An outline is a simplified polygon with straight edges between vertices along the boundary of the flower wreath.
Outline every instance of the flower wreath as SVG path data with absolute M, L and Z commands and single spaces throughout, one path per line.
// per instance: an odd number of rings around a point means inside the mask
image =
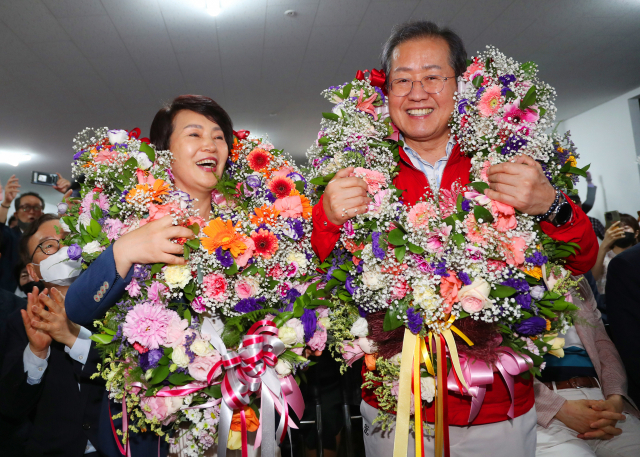
M 469 373 L 463 373 L 465 359 L 473 358 L 473 345 L 491 350 L 491 361 L 510 356 L 522 371 L 539 372 L 544 353 L 553 348 L 555 333 L 568 330 L 576 307 L 570 303 L 569 289 L 575 285 L 563 264 L 565 258 L 575 253 L 579 245 L 554 241 L 542 232 L 534 217 L 518 212 L 513 207 L 489 199 L 482 193 L 488 186 L 485 172 L 490 165 L 510 161 L 517 154 L 529 155 L 541 164 L 551 184 L 571 196 L 575 180 L 587 170 L 576 168 L 577 153 L 568 136 L 545 134 L 555 117 L 554 90 L 539 80 L 535 63 L 518 64 L 492 47 L 469 62 L 455 95 L 456 109 L 449 125 L 462 151 L 471 157 L 471 185 L 464 187 L 457 183 L 433 196 L 425 196 L 413 206 L 403 206 L 399 199 L 403 192 L 395 187 L 401 141 L 387 114 L 385 94 L 359 73 L 355 80 L 323 91 L 324 97 L 336 105 L 331 113 L 324 113 L 317 141 L 307 152 L 310 163 L 310 182 L 317 186 L 318 197 L 337 170 L 352 166 L 355 175 L 365 179 L 372 202 L 368 212 L 348 220 L 341 229 L 339 243 L 321 266 L 326 272 L 326 286 L 320 291 L 347 306 L 335 307 L 330 311 L 330 345 L 349 364 L 364 355 L 367 370 L 365 386 L 377 395 L 384 427 L 396 421 L 389 413 L 416 414 L 416 426 L 421 425 L 420 406 L 443 396 L 444 391 L 436 395 L 433 377 L 447 376 L 446 359 L 454 365 L 451 373 L 458 392 L 471 396 Z M 367 316 L 386 332 L 406 326 L 402 353 L 395 356 L 370 339 Z M 411 355 L 419 364 L 421 376 L 413 379 L 417 400 L 411 394 Z M 463 329 L 481 326 L 485 331 L 473 333 L 473 342 Z M 408 347 L 409 359 L 400 363 Z
M 64 242 L 70 260 L 82 259 L 84 269 L 111 243 L 130 231 L 170 213 L 176 225 L 190 227 L 199 238 L 175 241 L 183 245 L 188 265 L 135 265 L 133 277 L 123 298 L 94 324 L 100 331 L 91 336 L 104 356 L 96 374 L 104 379 L 111 398 L 123 404 L 122 445 L 116 436 L 121 451 L 126 452 L 128 431 L 151 430 L 173 442 L 179 436 L 189 455 L 199 455 L 220 439 L 233 448 L 247 445 L 241 434 L 261 428 L 275 436 L 272 413 L 266 415 L 266 423 L 260 422 L 262 408 L 284 410 L 279 428 L 286 431 L 291 424 L 285 404 L 289 403 L 300 418 L 304 407 L 297 384 L 297 371 L 310 363 L 301 354 L 306 343 L 323 350 L 327 332 L 317 321 L 328 313 L 324 309 L 304 310 L 302 296 L 310 280 L 310 210 L 304 178 L 283 154 L 261 139 L 247 139 L 247 133 L 237 133 L 225 175 L 214 193 L 214 215 L 207 224 L 193 208 L 189 195 L 175 188 L 170 168 L 173 158 L 170 151 L 161 151 L 137 138 L 139 132 L 87 128 L 74 139 L 74 176 L 83 176 L 80 199 L 67 203 L 61 225 L 69 233 Z M 227 322 L 223 322 L 208 311 L 219 311 Z M 265 435 L 262 442 L 269 443 L 274 439 Z M 223 456 L 226 445 L 217 451 Z

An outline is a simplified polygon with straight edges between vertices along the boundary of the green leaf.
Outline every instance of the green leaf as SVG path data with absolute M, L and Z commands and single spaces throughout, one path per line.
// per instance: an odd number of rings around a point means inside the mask
M 528 89 L 527 93 L 520 103 L 520 110 L 524 110 L 535 104 L 537 99 L 536 88 L 535 84 Z
M 120 210 L 115 202 L 114 204 L 111 205 L 109 209 L 109 213 L 112 215 L 117 215 L 120 211 Z M 67 225 L 69 225 L 68 223 Z
M 461 194 L 459 194 L 456 203 L 456 208 L 458 212 L 464 211 L 462 209 L 462 203 L 464 199 L 463 195 Z
M 516 289 L 512 287 L 501 285 L 496 285 L 494 289 L 491 290 L 490 295 L 491 297 L 498 298 L 502 298 L 509 297 L 515 294 L 516 293 Z
M 408 244 L 407 242 L 407 246 L 412 253 L 418 254 L 422 254 L 424 251 L 425 250 L 421 247 L 409 242 Z
M 276 327 L 280 328 L 285 323 L 294 316 L 294 312 L 290 311 L 291 312 L 283 312 L 274 318 L 274 322 L 276 325 Z
M 247 268 L 242 272 L 242 276 L 245 276 L 254 275 L 257 273 L 258 269 L 255 265 L 251 265 L 251 266 Z
M 183 256 L 185 260 L 189 260 L 190 255 L 190 251 L 191 252 L 189 247 L 186 243 L 184 246 L 183 244 Z
M 343 100 L 349 98 L 350 92 L 351 94 L 352 84 L 348 83 L 350 84 L 345 85 L 342 92 L 342 96 Z
M 331 112 L 323 112 L 322 115 L 325 119 L 332 120 L 337 122 L 340 118 L 341 117 L 336 114 Z
M 143 142 L 141 142 L 139 149 L 140 151 L 145 153 L 151 162 L 155 162 L 155 159 L 156 155 L 154 150 L 147 144 Z
M 401 263 L 403 260 L 405 256 L 406 250 L 406 246 L 399 246 L 394 249 L 394 252 L 397 260 Z
M 190 228 L 196 237 L 198 235 L 200 230 L 200 226 L 196 223 L 193 224 L 187 227 Z
M 343 282 L 345 282 L 347 278 L 347 273 L 342 270 L 338 269 L 337 269 L 332 272 L 332 276 L 337 279 Z
M 236 274 L 238 271 L 238 267 L 234 260 L 234 264 L 230 267 L 224 270 L 225 274 L 229 276 Z
M 184 373 L 173 373 L 168 379 L 171 384 L 178 386 L 186 385 L 188 383 L 194 380 L 194 378 Z
M 476 182 L 470 183 L 469 185 L 478 192 L 483 194 L 485 190 L 489 188 L 488 184 L 482 181 L 478 181 Z
M 535 72 L 537 68 L 537 66 L 534 62 L 530 61 L 529 61 L 527 62 L 526 62 L 521 65 L 521 69 L 524 73 L 525 79 L 529 79 L 535 76 Z
M 487 209 L 480 205 L 476 205 L 473 210 L 476 221 L 476 222 L 480 223 L 480 220 L 482 220 L 482 223 L 489 223 L 493 222 L 494 219 L 491 213 Z
M 577 175 L 586 178 L 587 174 L 586 175 L 587 170 L 575 167 L 573 167 L 567 162 L 560 170 L 561 173 L 569 173 Z
M 90 235 L 94 237 L 98 237 L 102 229 L 100 225 L 95 219 L 91 219 L 89 226 L 87 227 L 87 231 Z
M 153 372 L 152 376 L 149 382 L 153 385 L 154 384 L 158 384 L 165 380 L 169 374 L 170 372 L 169 367 L 167 366 L 158 366 L 160 367 L 155 368 Z
M 301 181 L 295 181 L 295 185 L 296 189 L 300 194 L 304 194 L 305 189 L 304 182 L 304 181 L 299 180 Z
M 398 246 L 406 244 L 407 242 L 404 237 L 404 233 L 399 229 L 397 228 L 393 230 L 388 234 L 388 239 L 389 243 L 395 246 Z
M 478 75 L 480 76 L 476 76 L 473 80 L 472 83 L 476 88 L 480 88 L 484 79 L 482 75 Z
M 295 318 L 299 318 L 303 315 L 304 311 L 303 300 L 304 295 L 302 296 L 297 298 L 295 302 L 294 303 L 293 309 L 294 315 Z
M 317 186 L 321 186 L 325 185 L 324 178 L 322 177 L 317 177 L 312 179 L 308 182 Z
M 190 326 L 191 324 L 191 313 L 189 309 L 187 308 L 186 308 L 183 314 L 183 319 L 187 320 Z
M 340 280 L 339 282 L 337 279 L 330 279 L 325 286 L 324 291 L 328 293 L 335 287 L 340 284 Z
M 92 340 L 99 344 L 105 345 L 111 343 L 114 339 L 114 335 L 110 335 L 101 333 L 99 334 L 92 334 L 90 338 Z
M 159 365 L 168 365 L 170 361 L 169 357 L 168 357 L 165 355 L 164 354 L 158 362 Z
M 397 311 L 390 307 L 385 315 L 383 326 L 383 330 L 388 332 L 393 330 L 403 325 L 403 321 L 397 318 L 396 315 Z
M 318 143 L 321 145 L 325 145 L 329 144 L 330 140 L 329 138 L 325 136 L 326 137 L 320 137 L 322 138 L 318 139 Z
M 550 310 L 546 308 L 539 308 L 539 313 L 551 319 L 555 319 L 557 317 L 555 313 Z
M 186 245 L 195 250 L 199 248 L 200 244 L 200 241 L 197 237 L 196 239 L 189 240 L 185 242 Z
M 151 276 L 153 276 L 160 272 L 161 270 L 165 265 L 164 263 L 157 263 L 153 265 L 151 269 Z
M 219 384 L 217 385 L 210 386 L 204 389 L 203 390 L 204 393 L 215 399 L 217 399 L 222 398 L 221 385 Z
M 451 239 L 456 245 L 459 248 L 463 247 L 465 243 L 465 237 L 462 233 L 456 233 L 451 236 Z

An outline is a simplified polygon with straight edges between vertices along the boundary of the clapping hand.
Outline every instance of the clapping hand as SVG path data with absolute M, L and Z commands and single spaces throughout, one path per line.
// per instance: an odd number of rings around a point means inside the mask
M 37 287 L 34 287 L 31 293 L 27 295 L 28 301 L 26 310 L 21 310 L 22 319 L 29 342 L 30 350 L 37 356 L 42 359 L 46 358 L 48 353 L 48 349 L 51 343 L 52 339 L 50 335 L 31 324 L 37 322 L 38 317 L 32 311 L 40 306 L 38 296 L 39 291 Z
M 52 288 L 49 295 L 46 295 L 47 288 L 38 297 L 39 304 L 33 306 L 33 313 L 38 319 L 32 320 L 31 326 L 47 334 L 54 340 L 71 348 L 74 344 L 80 331 L 80 326 L 69 320 L 66 314 L 65 305 L 65 298 L 58 289 Z

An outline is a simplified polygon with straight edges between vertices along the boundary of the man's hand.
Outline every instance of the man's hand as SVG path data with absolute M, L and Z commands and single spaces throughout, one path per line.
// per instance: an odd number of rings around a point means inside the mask
M 168 215 L 149 223 L 119 238 L 114 244 L 113 251 L 117 270 L 120 276 L 124 278 L 133 264 L 150 264 L 161 263 L 181 265 L 186 265 L 187 261 L 182 257 L 177 257 L 185 252 L 183 246 L 172 242 L 171 239 L 182 238 L 193 239 L 194 235 L 190 228 L 172 225 L 172 216 Z
M 605 235 L 600 247 L 606 251 L 610 250 L 615 242 L 619 239 L 623 238 L 625 231 L 623 227 L 620 227 L 620 221 L 616 221 L 606 230 Z
M 39 291 L 37 287 L 34 287 L 31 293 L 27 294 L 28 301 L 26 310 L 21 310 L 22 319 L 29 342 L 30 350 L 37 356 L 42 359 L 47 358 L 48 349 L 53 339 L 46 333 L 33 326 L 32 323 L 36 322 L 38 318 L 33 312 L 34 308 L 39 307 L 38 295 Z
M 540 215 L 546 213 L 554 202 L 556 192 L 544 174 L 541 165 L 529 156 L 521 155 L 511 162 L 507 162 L 491 166 L 487 173 L 490 189 L 485 189 L 485 196 L 511 206 L 523 213 L 530 215 Z
M 56 184 L 52 187 L 56 190 L 61 193 L 65 194 L 69 189 L 71 185 L 70 181 L 64 178 L 58 173 L 56 173 L 58 177 Z
M 602 418 L 591 424 L 591 428 L 598 429 L 584 434 L 577 437 L 584 439 L 609 439 L 603 437 L 612 433 L 611 430 L 620 430 L 615 427 L 618 420 L 624 420 L 624 415 L 621 414 L 624 408 L 623 399 L 620 395 L 610 395 L 607 400 L 597 402 L 591 405 L 591 407 L 594 411 L 601 412 L 608 412 L 616 414 L 622 417 L 622 419 L 606 418 Z
M 358 214 L 366 213 L 371 202 L 367 194 L 367 184 L 363 179 L 356 177 L 348 177 L 354 171 L 354 167 L 348 167 L 337 172 L 333 179 L 330 181 L 325 190 L 323 200 L 323 206 L 327 219 L 334 224 L 341 225 Z
M 2 203 L 5 207 L 10 205 L 13 201 L 19 192 L 20 186 L 18 179 L 15 175 L 12 175 L 7 182 L 4 191 L 4 197 Z M 0 184 L 0 193 L 2 188 Z
M 558 412 L 555 417 L 562 422 L 568 427 L 578 432 L 578 438 L 585 439 L 610 439 L 622 433 L 622 430 L 615 428 L 615 423 L 619 420 L 624 420 L 624 415 L 609 410 L 597 411 L 592 407 L 605 402 L 593 400 L 567 400 Z M 603 425 L 601 427 L 594 426 L 597 424 Z
M 66 345 L 67 347 L 72 348 L 80 331 L 80 326 L 74 323 L 67 318 L 64 301 L 65 297 L 56 288 L 52 288 L 49 296 L 42 293 L 38 296 L 39 306 L 33 306 L 33 313 L 40 319 L 31 321 L 31 326 L 45 332 L 56 341 Z

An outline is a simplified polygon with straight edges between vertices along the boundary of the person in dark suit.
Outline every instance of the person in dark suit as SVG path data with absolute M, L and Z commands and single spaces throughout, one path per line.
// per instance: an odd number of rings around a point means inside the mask
M 619 254 L 611 260 L 608 266 L 606 288 L 608 318 L 612 339 L 621 357 L 627 373 L 629 395 L 636 404 L 640 404 L 640 339 L 638 335 L 640 328 L 640 260 L 640 244 L 639 244 Z

